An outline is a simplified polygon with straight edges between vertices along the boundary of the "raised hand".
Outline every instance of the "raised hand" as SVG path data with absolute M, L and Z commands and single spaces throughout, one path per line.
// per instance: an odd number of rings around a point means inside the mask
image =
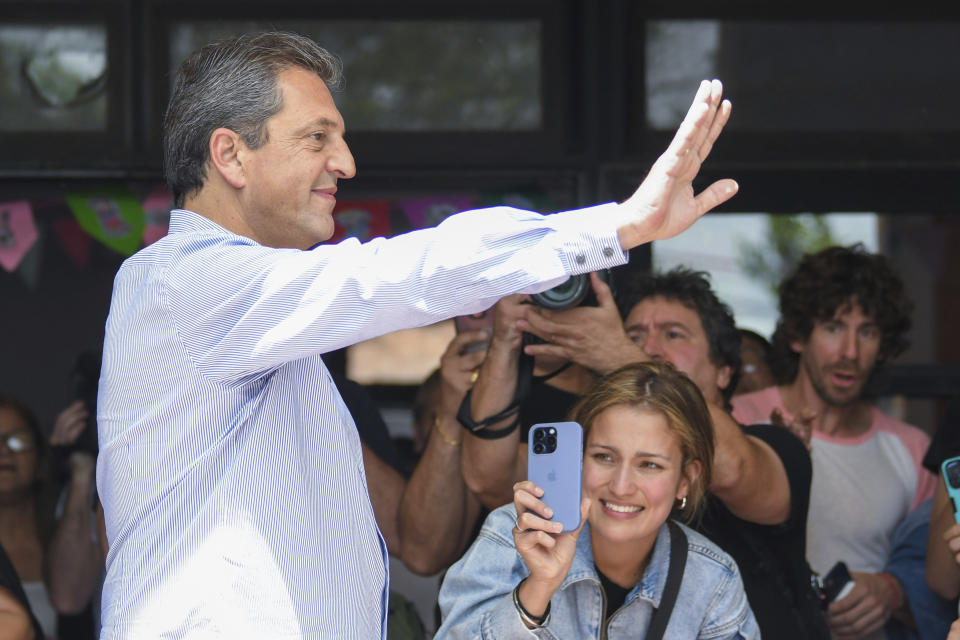
M 483 329 L 459 333 L 451 341 L 440 360 L 441 386 L 439 413 L 443 416 L 455 416 L 465 394 L 476 379 L 476 373 L 483 361 L 486 353 L 486 346 L 482 349 L 467 349 L 472 345 L 480 343 L 485 345 L 491 337 Z
M 738 189 L 737 183 L 729 178 L 716 181 L 698 195 L 694 193 L 692 183 L 729 117 L 732 103 L 722 99 L 722 85 L 719 80 L 705 81 L 701 84 L 690 108 L 668 148 L 657 160 L 634 194 L 622 204 L 624 211 L 623 225 L 617 230 L 622 248 L 626 250 L 646 242 L 673 237 L 692 225 L 700 216 L 732 197 Z
M 772 410 L 770 417 L 771 424 L 785 428 L 798 437 L 804 444 L 809 452 L 811 449 L 811 443 L 813 423 L 818 413 L 812 409 L 806 409 L 801 411 L 792 420 L 787 420 L 780 409 L 776 408 Z
M 546 341 L 546 344 L 532 344 L 524 347 L 526 354 L 536 356 L 549 356 L 565 360 L 571 360 L 597 373 L 606 374 L 624 365 L 649 359 L 638 345 L 626 335 L 610 287 L 592 272 L 590 278 L 599 306 L 581 306 L 561 311 L 552 311 L 527 304 L 526 314 L 519 324 L 522 329 L 533 334 Z
M 553 515 L 551 509 L 539 499 L 543 496 L 543 490 L 532 482 L 525 480 L 514 484 L 514 503 L 518 516 L 513 533 L 515 546 L 531 574 L 524 581 L 518 594 L 523 605 L 531 613 L 538 616 L 544 612 L 552 596 L 561 585 L 569 570 L 575 554 L 577 541 L 589 508 L 589 498 L 583 498 L 581 505 L 581 526 L 568 533 L 560 533 L 563 524 L 547 520 Z
M 79 437 L 87 425 L 87 420 L 89 416 L 89 412 L 83 400 L 76 400 L 58 414 L 49 439 L 50 444 L 54 446 L 68 446 L 73 444 Z

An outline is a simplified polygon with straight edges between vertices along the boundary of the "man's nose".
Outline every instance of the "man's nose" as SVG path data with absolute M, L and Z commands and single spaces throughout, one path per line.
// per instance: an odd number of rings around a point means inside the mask
M 337 176 L 338 178 L 347 179 L 353 178 L 356 174 L 356 168 L 354 158 L 345 140 L 339 143 L 328 158 L 326 167 L 327 171 Z
M 856 331 L 851 331 L 846 334 L 843 346 L 843 354 L 845 358 L 852 361 L 856 361 L 858 358 L 860 347 L 860 339 Z
M 652 334 L 648 334 L 648 335 L 641 345 L 642 349 L 647 355 L 656 360 L 663 360 L 665 357 L 662 342 Z

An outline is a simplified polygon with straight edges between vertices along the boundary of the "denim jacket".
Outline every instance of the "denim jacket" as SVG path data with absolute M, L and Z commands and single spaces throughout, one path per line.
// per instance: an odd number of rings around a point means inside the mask
M 522 622 L 512 600 L 512 591 L 529 572 L 515 548 L 512 533 L 516 513 L 513 504 L 508 504 L 492 512 L 488 517 L 477 539 L 463 557 L 447 571 L 438 599 L 444 621 L 434 639 L 461 638 L 505 639 L 535 637 L 562 640 L 636 638 L 645 636 L 655 606 L 659 606 L 669 563 L 670 537 L 666 524 L 661 526 L 648 564 L 639 583 L 631 589 L 623 606 L 612 614 L 607 629 L 603 629 L 604 594 L 594 565 L 588 523 L 583 526 L 572 565 L 561 586 L 552 598 L 550 618 L 544 627 L 531 631 Z M 679 593 L 664 637 L 680 639 L 760 639 L 760 632 L 747 600 L 737 566 L 728 555 L 702 535 L 684 527 L 688 540 L 688 557 Z

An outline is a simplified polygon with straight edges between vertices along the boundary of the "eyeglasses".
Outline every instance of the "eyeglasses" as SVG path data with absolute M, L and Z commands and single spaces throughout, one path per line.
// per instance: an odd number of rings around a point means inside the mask
M 16 432 L 4 434 L 0 434 L 0 442 L 13 453 L 17 453 L 29 451 L 35 448 L 35 444 L 30 436 Z

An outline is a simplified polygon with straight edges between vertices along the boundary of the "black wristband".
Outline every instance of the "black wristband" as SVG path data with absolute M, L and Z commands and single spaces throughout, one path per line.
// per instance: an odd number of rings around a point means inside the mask
M 527 578 L 524 578 L 513 591 L 513 600 L 516 608 L 522 620 L 526 623 L 530 623 L 537 627 L 545 625 L 549 618 L 551 609 L 551 602 L 548 602 L 547 606 L 542 616 L 535 616 L 525 609 L 519 598 L 519 588 Z
M 511 417 L 519 412 L 519 403 L 515 402 L 502 411 L 498 413 L 479 421 L 474 421 L 471 416 L 472 411 L 471 404 L 472 388 L 466 392 L 457 413 L 457 419 L 462 426 L 477 436 L 484 439 L 496 439 L 504 437 L 513 432 L 519 424 L 519 417 L 504 428 L 493 430 L 489 429 L 490 426 Z

